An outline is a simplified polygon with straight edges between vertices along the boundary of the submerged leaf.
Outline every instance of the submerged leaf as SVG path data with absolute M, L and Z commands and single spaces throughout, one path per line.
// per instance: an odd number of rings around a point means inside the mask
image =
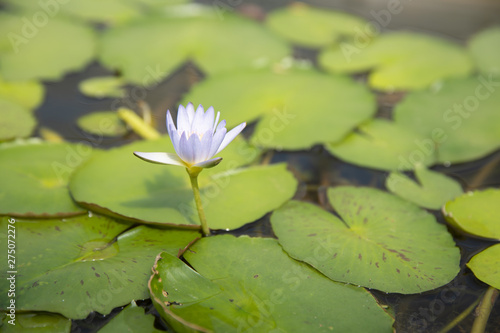
M 459 270 L 460 253 L 451 236 L 443 225 L 439 224 L 432 215 L 409 202 L 382 191 L 368 188 L 338 187 L 328 189 L 328 199 L 340 218 L 312 204 L 295 201 L 291 201 L 273 213 L 271 220 L 273 230 L 285 251 L 294 258 L 306 262 L 333 280 L 372 288 L 387 292 L 393 292 L 405 294 L 419 293 L 437 288 L 446 284 L 454 278 Z
M 79 127 L 89 133 L 98 135 L 103 136 L 121 136 L 127 133 L 127 129 L 126 124 L 122 121 L 117 112 L 113 111 L 103 111 L 99 112 L 93 112 L 83 116 L 78 119 L 77 123 Z
M 79 87 L 80 92 L 88 97 L 101 98 L 111 97 L 120 98 L 125 96 L 125 91 L 121 88 L 125 83 L 122 79 L 118 77 L 109 76 L 107 77 L 94 77 L 80 82 Z

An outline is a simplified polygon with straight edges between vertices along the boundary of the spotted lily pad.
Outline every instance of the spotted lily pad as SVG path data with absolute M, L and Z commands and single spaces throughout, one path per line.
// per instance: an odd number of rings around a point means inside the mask
M 376 169 L 387 170 L 410 170 L 415 168 L 417 164 L 429 165 L 433 164 L 435 159 L 434 150 L 422 151 L 422 147 L 427 147 L 430 143 L 433 148 L 433 142 L 421 135 L 389 121 L 381 119 L 375 119 L 359 126 L 358 131 L 350 134 L 340 142 L 326 145 L 327 150 L 337 157 L 350 163 Z
M 189 60 L 194 62 L 203 71 L 210 74 L 242 68 L 252 68 L 268 66 L 284 57 L 290 53 L 289 48 L 278 38 L 269 33 L 262 27 L 256 23 L 243 18 L 228 14 L 222 20 L 210 10 L 210 14 L 201 15 L 196 17 L 183 17 L 151 18 L 125 26 L 113 28 L 104 33 L 101 43 L 100 61 L 109 68 L 120 70 L 126 80 L 136 84 L 149 85 L 160 81 L 181 65 Z
M 468 46 L 473 59 L 481 72 L 485 74 L 492 74 L 498 76 L 500 75 L 500 27 L 494 27 L 482 31 L 473 36 L 468 42 Z
M 13 102 L 22 106 L 30 110 L 34 109 L 40 105 L 43 99 L 45 91 L 44 86 L 39 82 L 34 80 L 24 81 L 6 81 L 0 78 L 0 98 L 6 100 Z
M 448 163 L 458 163 L 473 160 L 484 156 L 494 151 L 500 147 L 500 112 L 497 112 L 500 108 L 500 81 L 491 76 L 481 76 L 464 79 L 449 80 L 437 89 L 409 93 L 402 102 L 395 106 L 394 119 L 396 123 L 406 129 L 417 133 L 425 138 L 416 148 L 424 154 L 435 154 L 437 162 Z
M 464 231 L 469 234 L 481 237 L 500 240 L 500 225 L 498 222 L 498 216 L 500 216 L 500 189 L 491 189 L 480 191 L 469 192 L 447 203 L 443 208 L 443 213 L 446 219 L 451 225 Z
M 0 325 L 2 333 L 23 333 L 27 332 L 34 333 L 69 333 L 71 330 L 71 320 L 62 316 L 57 314 L 40 312 L 41 313 L 16 313 L 14 321 L 15 325 L 10 324 L 7 322 L 12 320 L 8 315 L 3 322 L 3 326 Z
M 476 255 L 471 259 L 467 265 L 474 273 L 475 276 L 482 281 L 492 286 L 497 289 L 500 289 L 500 244 L 497 244 L 490 247 Z
M 460 253 L 446 227 L 438 223 L 433 216 L 412 203 L 382 191 L 369 188 L 338 187 L 328 189 L 328 199 L 340 218 L 310 203 L 291 201 L 273 213 L 271 223 L 274 231 L 285 251 L 294 258 L 306 262 L 333 280 L 372 288 L 387 292 L 407 294 L 418 293 L 437 288 L 446 284 L 454 278 L 459 270 Z
M 151 314 L 145 315 L 145 309 L 137 306 L 133 301 L 132 304 L 128 306 L 123 310 L 116 316 L 111 319 L 106 325 L 99 330 L 99 333 L 131 332 L 145 332 L 158 333 L 165 332 L 154 328 L 154 323 L 155 317 Z
M 71 319 L 84 319 L 90 312 L 95 311 L 105 315 L 110 313 L 113 308 L 127 304 L 136 299 L 148 298 L 147 282 L 154 259 L 158 253 L 165 251 L 174 255 L 197 237 L 198 233 L 193 231 L 162 230 L 145 226 L 141 226 L 130 229 L 131 224 L 117 222 L 108 218 L 95 216 L 83 216 L 65 220 L 16 220 L 16 269 L 19 273 L 16 277 L 16 307 L 18 311 L 46 311 L 59 313 Z M 7 270 L 7 251 L 2 252 L 0 291 L 5 295 L 8 289 Z M 1 231 L 3 235 L 7 234 L 8 219 L 4 217 L 0 222 Z M 0 308 L 5 309 L 8 301 L 7 296 L 0 299 Z
M 38 10 L 33 14 L 16 16 L 5 13 L 0 13 L 0 53 L 0 75 L 6 80 L 29 80 L 33 79 L 56 80 L 60 79 L 68 72 L 82 69 L 94 56 L 95 43 L 94 34 L 91 28 L 75 22 L 71 22 L 60 17 L 49 17 L 43 10 Z
M 393 319 L 380 308 L 372 296 L 364 289 L 333 282 L 308 266 L 293 260 L 284 253 L 276 240 L 267 238 L 235 237 L 228 235 L 205 238 L 194 244 L 184 256 L 190 266 L 167 253 L 163 253 L 158 256 L 149 285 L 153 302 L 163 318 L 178 332 L 191 332 L 195 330 L 205 332 L 240 332 L 244 331 L 261 332 L 364 332 L 391 332 Z
M 329 71 L 336 73 L 346 73 L 371 71 L 369 78 L 369 83 L 373 88 L 385 91 L 422 89 L 429 86 L 433 83 L 446 78 L 467 76 L 472 71 L 472 63 L 465 49 L 447 40 L 427 35 L 407 32 L 395 32 L 382 35 L 369 44 L 358 45 L 354 43 L 327 49 L 319 56 L 319 61 L 322 67 Z
M 4 99 L 0 97 L 0 142 L 10 140 L 17 138 L 25 138 L 30 136 L 36 125 L 36 119 L 28 109 L 16 103 Z
M 345 13 L 314 8 L 300 3 L 284 8 L 275 10 L 268 15 L 266 23 L 268 27 L 279 35 L 292 42 L 303 46 L 316 48 L 330 45 L 338 43 L 342 38 L 353 37 L 358 29 L 364 29 L 367 23 L 362 19 Z
M 126 124 L 122 121 L 117 112 L 113 111 L 103 111 L 99 112 L 93 112 L 83 116 L 78 119 L 77 123 L 79 127 L 89 133 L 98 135 L 111 136 L 121 136 L 127 133 L 127 129 Z
M 108 76 L 110 77 L 94 77 L 81 82 L 79 85 L 79 89 L 81 93 L 89 97 L 99 98 L 103 98 L 108 97 L 120 98 L 125 96 L 125 92 L 123 88 L 121 88 L 124 84 L 124 80 L 118 77 Z
M 149 164 L 132 155 L 134 151 L 149 152 L 175 152 L 168 136 L 158 140 L 138 142 L 115 149 L 97 154 L 76 172 L 70 183 L 70 189 L 73 197 L 81 205 L 100 212 L 148 223 L 199 228 L 199 220 L 188 176 L 184 167 L 167 165 Z M 236 169 L 254 160 L 258 153 L 256 149 L 249 147 L 245 141 L 238 138 L 217 156 L 223 157 L 223 161 L 216 167 L 202 172 L 199 177 L 202 200 L 209 227 L 215 229 L 233 229 L 254 221 L 273 209 L 278 207 L 294 195 L 297 183 L 284 164 Z
M 429 170 L 421 165 L 417 165 L 415 169 L 416 182 L 399 172 L 392 172 L 386 180 L 386 185 L 389 190 L 395 194 L 420 206 L 431 209 L 439 209 L 448 201 L 462 194 L 463 192 L 460 184 L 454 180 L 438 172 Z
M 360 123 L 370 118 L 375 113 L 375 101 L 373 95 L 363 86 L 353 82 L 350 78 L 340 76 L 332 77 L 310 70 L 293 70 L 277 74 L 265 71 L 257 72 L 241 72 L 213 77 L 199 84 L 184 98 L 184 102 L 202 103 L 215 106 L 224 113 L 229 126 L 234 126 L 244 121 L 248 122 L 259 119 L 250 141 L 256 146 L 284 149 L 305 149 L 317 143 L 338 141 Z
M 0 189 L 0 215 L 43 217 L 58 216 L 69 216 L 83 213 L 85 210 L 74 203 L 67 188 L 69 176 L 78 165 L 88 158 L 91 153 L 91 148 L 82 144 L 54 143 L 41 143 L 39 144 L 26 144 L 0 148 L 0 173 L 3 179 Z

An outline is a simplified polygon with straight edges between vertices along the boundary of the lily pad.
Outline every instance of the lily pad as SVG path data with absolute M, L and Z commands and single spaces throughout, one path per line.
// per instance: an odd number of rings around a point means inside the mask
M 199 228 L 199 220 L 188 176 L 184 167 L 153 164 L 146 163 L 133 155 L 133 151 L 150 152 L 175 152 L 168 136 L 158 140 L 138 142 L 97 154 L 76 172 L 70 183 L 70 190 L 76 201 L 83 206 L 102 213 L 115 215 L 141 222 L 195 228 Z M 202 200 L 209 227 L 213 229 L 234 229 L 259 218 L 268 212 L 278 207 L 294 195 L 298 183 L 283 164 L 236 169 L 241 166 L 249 163 L 257 157 L 258 151 L 250 146 L 243 140 L 238 138 L 217 156 L 223 157 L 222 163 L 216 167 L 202 172 L 199 177 Z
M 79 89 L 81 93 L 89 97 L 100 98 L 120 98 L 125 96 L 125 90 L 121 87 L 125 84 L 122 78 L 116 77 L 96 77 L 84 80 L 79 85 Z
M 261 332 L 364 332 L 391 332 L 393 319 L 379 307 L 374 298 L 364 289 L 333 282 L 311 268 L 288 257 L 274 239 L 241 237 L 237 238 L 228 235 L 205 238 L 194 244 L 184 256 L 191 266 L 187 265 L 179 259 L 166 253 L 159 254 L 149 285 L 153 302 L 164 319 L 178 332 L 191 332 L 195 330 L 205 332 L 240 332 L 244 331 Z
M 467 44 L 473 59 L 480 71 L 485 74 L 492 74 L 496 76 L 500 75 L 500 27 L 494 27 L 482 31 L 473 36 Z
M 469 192 L 447 203 L 443 208 L 443 213 L 448 223 L 457 228 L 469 234 L 481 237 L 500 240 L 500 225 L 498 222 L 498 216 L 500 216 L 500 190 L 492 188 L 480 191 Z
M 267 17 L 266 23 L 269 28 L 277 34 L 293 43 L 303 46 L 314 48 L 322 47 L 338 43 L 342 39 L 355 37 L 356 31 L 363 29 L 368 24 L 362 19 L 342 12 L 332 11 L 323 8 L 321 9 L 308 6 L 301 3 L 295 3 L 290 6 L 271 12 Z
M 217 109 L 224 113 L 229 126 L 234 126 L 244 121 L 259 120 L 250 140 L 255 145 L 269 148 L 288 149 L 306 149 L 317 143 L 326 142 L 334 142 L 340 140 L 360 123 L 370 118 L 375 112 L 375 100 L 373 95 L 363 86 L 346 77 L 325 75 L 312 70 L 292 70 L 278 74 L 265 71 L 257 72 L 241 72 L 213 77 L 195 86 L 183 101 L 217 106 Z
M 421 165 L 417 165 L 415 169 L 416 182 L 399 172 L 392 172 L 386 180 L 386 187 L 392 192 L 397 195 L 422 207 L 433 209 L 439 209 L 448 201 L 460 196 L 463 192 L 460 184 L 454 180 L 438 172 L 429 170 Z
M 147 86 L 160 81 L 188 60 L 193 61 L 203 71 L 209 74 L 224 71 L 229 71 L 241 68 L 255 68 L 268 66 L 278 61 L 290 53 L 289 48 L 278 38 L 269 33 L 262 27 L 256 23 L 238 16 L 226 14 L 223 21 L 211 11 L 209 14 L 192 17 L 151 18 L 125 26 L 116 27 L 106 31 L 101 39 L 100 61 L 107 67 L 119 70 L 125 79 L 133 83 Z
M 99 333 L 131 332 L 145 332 L 158 333 L 165 332 L 154 328 L 154 322 L 155 318 L 152 314 L 145 315 L 145 309 L 137 306 L 134 301 L 132 304 L 128 306 L 117 315 L 110 320 L 106 325 L 99 330 Z
M 127 133 L 127 128 L 126 124 L 122 121 L 117 112 L 113 111 L 103 111 L 99 112 L 93 112 L 83 116 L 78 119 L 77 123 L 79 127 L 89 133 L 98 135 L 111 136 L 121 136 Z
M 75 22 L 71 22 L 59 17 L 50 17 L 44 11 L 40 10 L 26 16 L 16 16 L 5 13 L 0 13 L 0 63 L 0 75 L 6 80 L 29 80 L 34 79 L 57 80 L 63 77 L 66 73 L 79 70 L 86 66 L 94 56 L 95 42 L 94 33 L 91 28 Z M 36 61 L 33 60 L 34 54 Z
M 0 98 L 0 142 L 10 140 L 17 138 L 25 138 L 30 136 L 36 125 L 36 119 L 28 109 L 16 103 Z
M 347 73 L 371 71 L 368 81 L 373 88 L 384 91 L 421 89 L 429 86 L 435 82 L 446 78 L 467 76 L 472 70 L 472 63 L 465 49 L 447 40 L 427 35 L 407 32 L 395 32 L 382 35 L 364 47 L 359 47 L 354 43 L 327 49 L 320 54 L 319 63 L 325 69 L 334 73 Z
M 328 199 L 340 218 L 310 203 L 291 201 L 273 213 L 271 223 L 274 231 L 285 251 L 295 259 L 306 262 L 333 280 L 372 288 L 387 292 L 406 294 L 418 293 L 434 289 L 444 285 L 451 281 L 459 271 L 460 253 L 446 227 L 438 223 L 433 216 L 412 203 L 382 191 L 369 188 L 337 187 L 328 189 Z
M 37 217 L 68 216 L 82 214 L 85 210 L 74 203 L 67 188 L 69 176 L 78 165 L 88 158 L 91 153 L 92 149 L 82 144 L 53 143 L 15 145 L 0 148 L 0 173 L 3 179 L 0 191 L 0 215 L 25 216 Z
M 350 163 L 371 168 L 385 170 L 397 170 L 401 171 L 414 169 L 417 164 L 430 165 L 434 163 L 434 151 L 422 151 L 422 146 L 426 146 L 429 140 L 424 137 L 393 122 L 382 119 L 375 119 L 359 126 L 358 131 L 350 134 L 343 140 L 337 143 L 326 145 L 327 150 L 334 155 L 339 158 Z
M 30 110 L 37 108 L 41 103 L 43 99 L 45 91 L 44 86 L 39 82 L 34 80 L 26 81 L 6 81 L 0 78 L 0 98 L 6 100 L 13 102 L 22 106 Z
M 19 273 L 16 277 L 16 310 L 21 311 L 48 311 L 58 313 L 72 319 L 85 319 L 93 310 L 107 316 L 113 308 L 127 304 L 136 299 L 148 298 L 147 280 L 156 255 L 164 250 L 174 255 L 197 237 L 198 233 L 191 231 L 164 230 L 143 226 L 132 228 L 130 223 L 119 223 L 108 218 L 96 216 L 84 216 L 66 220 L 16 220 L 16 269 Z M 0 291 L 5 295 L 8 289 L 6 251 L 3 252 Z M 2 233 L 6 235 L 8 219 L 4 217 L 0 222 Z M 3 296 L 0 301 L 0 308 L 6 309 L 8 299 Z
M 493 77 L 480 76 L 446 81 L 437 89 L 409 93 L 402 102 L 397 105 L 394 110 L 394 119 L 397 124 L 424 137 L 418 148 L 423 153 L 435 153 L 437 162 L 446 163 L 460 163 L 480 158 L 491 153 L 500 147 L 500 132 L 499 128 L 500 120 L 500 95 L 499 82 Z
M 474 273 L 477 278 L 482 281 L 497 289 L 500 289 L 500 244 L 497 244 L 490 247 L 476 255 L 471 259 L 467 265 Z
M 1 331 L 4 333 L 23 333 L 27 332 L 34 333 L 69 333 L 71 330 L 71 320 L 60 315 L 51 313 L 42 313 L 16 313 L 14 321 L 15 325 L 9 324 L 8 321 L 12 320 L 9 316 L 5 317 L 3 324 Z

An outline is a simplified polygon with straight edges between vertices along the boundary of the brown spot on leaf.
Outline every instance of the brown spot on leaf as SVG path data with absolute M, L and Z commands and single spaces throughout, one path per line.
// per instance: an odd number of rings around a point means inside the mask
M 397 267 L 396 269 L 397 273 L 400 273 L 400 271 Z
M 96 273 L 95 272 L 95 276 L 99 278 L 100 276 L 100 274 Z
M 317 233 L 313 233 L 306 236 L 311 237 L 318 235 L 317 234 Z
M 57 226 L 55 226 L 55 230 L 60 232 L 61 231 L 59 227 Z
M 162 290 L 162 294 L 164 297 L 168 297 L 168 292 L 164 290 Z
M 64 291 L 61 291 L 60 295 L 63 295 L 64 293 Z
M 82 279 L 80 282 L 81 285 L 84 285 L 84 281 Z
M 230 302 L 234 302 L 234 299 L 229 299 Z
M 377 262 L 376 261 L 375 265 L 378 269 L 379 267 L 379 263 Z
M 252 277 L 257 278 L 260 276 L 257 274 Z
M 37 287 L 39 285 L 38 281 L 35 281 L 32 285 L 32 287 Z
M 96 271 L 94 270 L 96 270 L 95 267 L 92 266 L 92 268 L 91 266 L 92 270 Z
M 385 263 L 387 259 L 384 251 L 382 258 Z
M 358 259 L 361 260 L 362 260 L 362 255 L 360 254 L 358 254 Z

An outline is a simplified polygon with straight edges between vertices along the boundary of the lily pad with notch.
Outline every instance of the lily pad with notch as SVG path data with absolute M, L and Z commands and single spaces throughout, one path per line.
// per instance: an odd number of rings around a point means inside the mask
M 212 77 L 197 85 L 184 98 L 184 102 L 204 103 L 215 106 L 224 113 L 229 126 L 234 126 L 244 121 L 259 120 L 250 140 L 253 145 L 269 148 L 294 150 L 310 148 L 314 144 L 339 141 L 359 124 L 369 119 L 374 115 L 376 107 L 374 96 L 363 86 L 344 76 L 329 76 L 313 70 L 294 69 L 278 73 L 273 73 L 266 71 L 253 72 L 243 71 Z
M 0 190 L 0 215 L 5 215 L 31 217 L 43 217 L 70 216 L 82 214 L 87 210 L 74 203 L 67 188 L 69 177 L 76 167 L 90 156 L 92 152 L 92 148 L 83 144 L 55 143 L 22 143 L 12 145 L 8 147 L 0 147 L 0 172 L 3 178 L 2 186 Z
M 45 311 L 59 313 L 71 319 L 84 319 L 93 311 L 106 315 L 110 313 L 113 308 L 127 304 L 133 300 L 149 298 L 147 283 L 156 254 L 163 251 L 175 255 L 199 235 L 196 231 L 167 230 L 141 226 L 131 228 L 132 224 L 98 216 L 82 216 L 64 220 L 28 220 L 16 219 L 16 268 L 22 274 L 16 275 L 16 311 Z M 0 290 L 6 294 L 9 287 L 6 277 L 7 251 L 2 256 L 2 268 Z M 7 234 L 8 217 L 0 219 L 1 232 Z M 0 300 L 0 307 L 5 309 L 9 300 L 6 296 Z
M 162 252 L 157 258 L 149 284 L 152 300 L 160 315 L 178 332 L 239 332 L 249 330 L 256 332 L 343 332 L 350 331 L 391 332 L 393 320 L 377 303 L 373 296 L 364 289 L 346 285 L 332 281 L 308 266 L 292 259 L 284 252 L 275 239 L 265 238 L 236 237 L 228 235 L 203 238 L 197 242 L 183 255 L 189 266 L 178 258 Z
M 328 189 L 327 195 L 331 204 L 340 218 L 310 203 L 291 201 L 274 212 L 271 218 L 273 230 L 284 249 L 292 258 L 306 262 L 334 281 L 349 283 L 388 292 L 407 294 L 419 293 L 440 287 L 450 282 L 459 272 L 460 253 L 446 227 L 438 223 L 434 216 L 410 202 L 376 189 L 340 186 Z
M 76 171 L 70 182 L 70 188 L 72 195 L 79 204 L 92 210 L 144 223 L 148 223 L 199 229 L 199 220 L 189 179 L 184 167 L 146 163 L 133 155 L 133 151 L 150 152 L 175 152 L 169 137 L 165 136 L 158 140 L 138 142 L 97 154 Z M 199 177 L 202 200 L 209 227 L 213 229 L 233 229 L 254 221 L 282 204 L 293 196 L 296 190 L 297 182 L 284 164 L 240 168 L 254 160 L 260 154 L 258 150 L 248 145 L 241 137 L 237 138 L 219 154 L 224 159 L 218 166 L 202 172 Z
M 145 309 L 136 305 L 135 302 L 133 302 L 125 308 L 117 315 L 110 320 L 106 325 L 99 329 L 99 333 L 131 332 L 158 333 L 165 332 L 155 328 L 154 326 L 155 316 L 151 314 L 145 314 Z

